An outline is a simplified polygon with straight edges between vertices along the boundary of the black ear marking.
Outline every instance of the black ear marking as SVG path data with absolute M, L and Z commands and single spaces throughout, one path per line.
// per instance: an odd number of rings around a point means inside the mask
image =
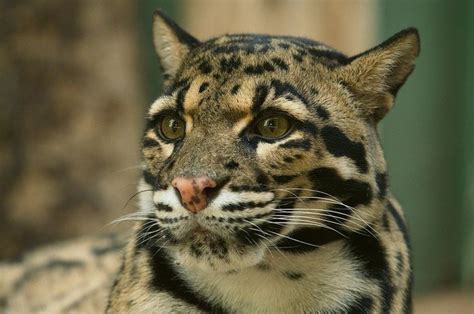
M 159 10 L 155 10 L 153 17 L 153 40 L 156 52 L 159 58 L 160 64 L 164 73 L 164 77 L 174 77 L 186 55 L 195 47 L 199 45 L 200 42 L 181 28 L 169 17 Z
M 345 83 L 349 91 L 360 100 L 361 104 L 358 109 L 370 121 L 377 122 L 383 118 L 393 105 L 394 99 L 398 91 L 412 72 L 415 66 L 415 61 L 420 51 L 420 39 L 417 29 L 413 28 L 408 28 L 394 35 L 379 45 L 362 53 L 349 58 L 347 64 L 336 71 L 338 80 Z
M 180 42 L 189 46 L 195 46 L 199 45 L 200 42 L 195 38 L 184 30 L 178 25 L 169 17 L 160 10 L 159 9 L 154 12 L 154 19 L 158 18 L 158 17 L 162 19 L 169 27 L 174 33 Z

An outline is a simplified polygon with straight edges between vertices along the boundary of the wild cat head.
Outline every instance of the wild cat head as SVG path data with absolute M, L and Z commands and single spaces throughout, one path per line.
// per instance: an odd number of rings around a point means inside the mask
M 140 188 L 142 214 L 148 217 L 140 232 L 140 239 L 166 249 L 178 262 L 219 271 L 233 270 L 258 264 L 273 246 L 297 255 L 338 239 L 347 232 L 369 228 L 371 223 L 381 215 L 376 209 L 386 195 L 385 163 L 376 132 L 376 125 L 390 109 L 397 91 L 414 68 L 414 61 L 419 51 L 419 39 L 416 29 L 404 30 L 376 47 L 354 57 L 349 57 L 319 42 L 297 37 L 244 34 L 225 35 L 205 41 L 197 40 L 160 12 L 156 12 L 153 26 L 155 46 L 164 75 L 164 92 L 150 107 L 143 139 L 144 175 Z

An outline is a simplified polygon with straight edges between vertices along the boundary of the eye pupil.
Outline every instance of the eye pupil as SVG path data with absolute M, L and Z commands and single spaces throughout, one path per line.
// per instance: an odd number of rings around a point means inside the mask
M 266 119 L 264 123 L 264 126 L 268 128 L 270 131 L 274 133 L 277 129 L 278 127 L 277 123 L 278 124 L 277 120 L 273 118 L 269 119 Z
M 291 127 L 290 120 L 284 115 L 276 115 L 261 120 L 257 125 L 257 134 L 265 138 L 275 139 L 276 138 L 282 137 L 287 134 Z
M 166 115 L 161 119 L 160 128 L 160 132 L 159 132 L 162 137 L 167 140 L 175 140 L 184 136 L 185 130 L 185 126 L 184 122 L 180 119 L 174 116 L 170 115 Z
M 173 133 L 177 133 L 178 129 L 179 131 L 179 126 L 178 122 L 174 119 L 170 119 L 169 124 L 169 128 L 171 129 Z

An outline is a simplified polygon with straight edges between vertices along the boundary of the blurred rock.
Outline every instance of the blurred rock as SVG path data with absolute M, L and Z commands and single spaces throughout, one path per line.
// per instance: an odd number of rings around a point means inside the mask
M 144 111 L 144 101 L 137 40 L 137 2 L 91 1 L 36 0 L 32 1 L 4 1 L 0 2 L 0 138 L 0 258 L 15 256 L 29 248 L 49 241 L 97 232 L 110 221 L 130 210 L 123 208 L 129 196 L 134 193 L 139 163 L 139 143 Z

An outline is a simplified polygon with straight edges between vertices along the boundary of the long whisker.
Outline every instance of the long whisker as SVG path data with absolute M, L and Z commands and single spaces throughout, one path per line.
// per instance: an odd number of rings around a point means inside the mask
M 299 215 L 293 215 L 289 217 L 286 215 L 273 215 L 274 219 L 276 219 L 287 222 L 289 225 L 293 222 L 297 224 L 310 224 L 317 222 L 321 222 L 326 224 L 320 225 L 314 225 L 321 227 L 332 230 L 342 235 L 339 231 L 327 225 L 329 224 L 344 227 L 346 226 L 342 223 L 338 222 L 329 220 L 322 217 L 318 217 Z M 373 234 L 369 229 L 368 231 L 373 238 L 377 238 L 378 233 L 375 229 L 371 228 L 376 234 Z M 349 232 L 353 232 L 359 234 L 366 235 L 358 230 L 352 230 Z M 351 222 L 354 224 L 364 229 L 365 225 L 361 225 L 355 222 Z
M 335 211 L 328 210 L 312 209 L 303 208 L 301 209 L 297 209 L 294 214 L 290 216 L 282 214 L 281 215 L 275 214 L 271 217 L 276 217 L 287 218 L 289 221 L 291 217 L 299 218 L 316 219 L 332 224 L 344 226 L 344 224 L 336 221 L 331 221 L 324 218 L 327 217 L 336 219 L 340 219 L 344 217 L 352 217 L 356 221 L 349 221 L 357 227 L 362 228 L 368 228 L 367 230 L 374 238 L 378 238 L 377 235 L 379 235 L 378 231 L 376 230 L 369 224 L 364 220 L 358 217 L 348 214 Z M 288 211 L 293 211 L 296 209 L 279 209 L 277 210 L 283 212 Z M 316 213 L 322 216 L 312 216 L 312 214 Z M 338 215 L 332 215 L 329 213 L 334 213 Z M 304 214 L 299 216 L 298 214 Z M 360 221 L 361 223 L 357 222 Z
M 153 192 L 153 189 L 146 189 L 144 190 L 138 191 L 133 194 L 133 195 L 129 197 L 125 204 L 121 209 L 122 210 L 126 208 L 132 199 L 133 199 L 140 194 L 146 192 Z
M 131 170 L 139 169 L 143 169 L 143 165 L 141 164 L 137 165 L 136 165 L 120 169 L 114 171 L 116 172 L 113 173 L 119 173 Z
M 257 220 L 268 223 L 277 225 L 286 226 L 290 225 L 299 226 L 305 225 L 308 226 L 312 226 L 316 227 L 325 228 L 335 232 L 345 238 L 349 238 L 347 236 L 336 229 L 327 225 L 323 223 L 318 223 L 318 221 L 315 221 L 305 220 L 301 219 L 293 221 L 287 220 L 287 218 L 285 217 L 276 217 L 274 218 L 278 221 L 268 221 L 261 219 L 257 219 Z M 319 221 L 322 222 L 327 222 L 326 220 L 320 219 Z
M 346 218 L 352 218 L 357 221 L 360 221 L 362 224 L 353 221 L 352 223 L 359 227 L 364 227 L 371 226 L 366 221 L 359 217 L 346 213 L 333 210 L 327 210 L 312 208 L 302 208 L 284 209 L 276 209 L 277 212 L 294 212 L 293 216 L 297 214 L 306 214 L 310 215 L 313 214 L 317 214 L 318 216 L 306 216 L 309 217 L 317 217 L 320 215 L 326 217 L 337 219 Z
M 260 234 L 260 232 L 266 234 L 266 232 L 262 230 L 259 226 L 253 223 L 252 222 L 245 219 L 243 220 L 250 224 L 256 227 L 257 229 L 251 227 L 250 229 L 258 232 L 255 234 L 260 238 L 265 241 L 265 240 L 270 242 L 271 243 L 265 236 Z M 272 257 L 272 258 L 274 257 L 272 252 L 271 251 L 270 247 L 265 243 L 262 244 L 266 247 L 266 248 Z M 247 231 L 246 233 L 248 234 Z M 256 244 L 255 242 L 254 244 Z
M 340 205 L 356 213 L 358 212 L 355 208 L 348 205 L 342 202 L 331 199 L 318 197 L 314 196 L 300 196 L 302 197 L 297 197 L 301 200 L 307 200 L 307 199 L 325 203 L 336 204 Z M 371 218 L 375 219 L 379 218 L 369 213 L 367 213 L 365 214 Z
M 276 232 L 270 231 L 269 232 L 271 233 L 278 236 L 283 237 L 292 241 L 293 241 L 306 245 L 318 248 L 321 248 L 321 246 L 317 245 L 296 239 L 290 236 L 284 235 Z

